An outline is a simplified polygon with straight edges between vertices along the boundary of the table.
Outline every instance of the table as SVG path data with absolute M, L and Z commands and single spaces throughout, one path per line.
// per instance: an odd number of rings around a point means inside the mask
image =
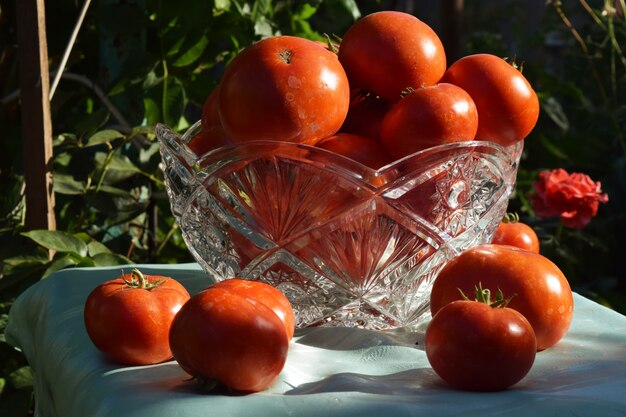
M 575 293 L 575 313 L 569 332 L 559 344 L 538 354 L 535 363 L 527 377 L 509 390 L 496 393 L 468 393 L 449 389 L 430 368 L 424 351 L 401 342 L 387 335 L 358 329 L 324 328 L 299 330 L 291 343 L 287 363 L 277 382 L 265 392 L 240 396 L 202 393 L 174 361 L 144 367 L 123 367 L 106 360 L 90 342 L 83 324 L 83 305 L 89 292 L 98 284 L 119 274 L 120 267 L 63 270 L 34 285 L 19 297 L 12 309 L 6 333 L 8 342 L 23 350 L 35 374 L 36 415 L 40 417 L 124 417 L 291 416 L 358 417 L 381 416 L 534 416 L 626 416 L 626 318 Z M 192 294 L 210 285 L 211 279 L 195 264 L 177 265 L 138 265 L 139 269 L 150 274 L 159 273 L 177 278 Z

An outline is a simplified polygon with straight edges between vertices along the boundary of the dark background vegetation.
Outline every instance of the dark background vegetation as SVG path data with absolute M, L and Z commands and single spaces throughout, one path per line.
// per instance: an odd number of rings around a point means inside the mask
M 508 1 L 262 0 L 99 0 L 93 1 L 51 105 L 54 136 L 54 184 L 58 233 L 24 230 L 24 165 L 29 163 L 22 151 L 17 51 L 15 1 L 0 0 L 0 291 L 0 416 L 18 416 L 32 414 L 32 375 L 23 356 L 6 343 L 3 334 L 12 301 L 26 288 L 56 270 L 69 267 L 137 263 L 168 263 L 192 261 L 169 210 L 160 172 L 158 148 L 150 127 L 161 121 L 181 131 L 199 118 L 202 103 L 217 82 L 225 66 L 243 47 L 260 38 L 283 33 L 321 40 L 324 33 L 342 35 L 357 17 L 386 8 L 411 12 L 440 32 L 451 61 L 468 53 L 487 52 L 516 59 L 540 96 L 542 110 L 536 130 L 527 138 L 516 191 L 509 208 L 536 229 L 542 241 L 542 252 L 562 268 L 575 291 L 626 314 L 626 284 L 623 238 L 626 228 L 626 57 L 626 19 L 623 13 L 623 1 Z M 583 230 L 564 229 L 557 221 L 535 218 L 527 198 L 539 170 L 559 168 L 589 174 L 609 194 L 610 202 L 600 208 L 598 216 Z M 72 0 L 46 2 L 48 43 L 51 72 L 56 71 L 83 2 Z M 57 250 L 53 259 L 48 259 L 48 248 Z

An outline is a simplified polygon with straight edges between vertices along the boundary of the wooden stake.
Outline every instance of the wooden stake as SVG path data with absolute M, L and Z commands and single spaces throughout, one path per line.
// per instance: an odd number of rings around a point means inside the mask
M 26 185 L 26 228 L 56 230 L 56 223 L 54 209 L 54 196 L 52 188 L 52 130 L 49 95 L 49 79 L 44 0 L 18 0 L 17 5 L 17 31 L 19 47 L 21 104 L 24 169 Z

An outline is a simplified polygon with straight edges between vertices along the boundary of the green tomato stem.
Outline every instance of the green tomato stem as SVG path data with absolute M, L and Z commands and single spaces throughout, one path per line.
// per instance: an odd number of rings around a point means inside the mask
M 136 268 L 133 268 L 131 272 L 131 279 L 129 280 L 123 278 L 127 286 L 132 288 L 150 290 L 159 286 L 165 281 L 165 278 L 152 282 L 150 282 L 144 274 Z
M 479 302 L 490 306 L 494 308 L 503 308 L 507 306 L 510 301 L 516 294 L 514 294 L 507 298 L 504 297 L 502 290 L 498 288 L 495 299 L 492 303 L 491 296 L 491 290 L 487 288 L 482 288 L 482 284 L 480 281 L 475 288 L 475 297 L 473 301 Z M 471 301 L 463 292 L 459 287 L 459 291 L 463 299 L 467 301 Z

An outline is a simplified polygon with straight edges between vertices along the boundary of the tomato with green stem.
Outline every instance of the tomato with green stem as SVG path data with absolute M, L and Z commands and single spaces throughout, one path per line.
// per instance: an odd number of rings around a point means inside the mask
M 515 246 L 536 253 L 540 253 L 540 243 L 536 232 L 527 224 L 519 221 L 519 216 L 515 215 L 507 215 L 499 225 L 496 231 L 492 241 L 493 244 L 507 245 Z
M 129 274 L 124 274 L 117 278 L 100 284 L 89 294 L 84 307 L 84 322 L 88 335 L 96 347 L 113 361 L 128 365 L 144 365 L 162 362 L 172 358 L 169 342 L 169 333 L 171 324 L 177 312 L 190 297 L 186 289 L 177 281 L 169 277 L 153 275 L 145 275 L 136 268 Z
M 427 328 L 425 338 L 425 347 L 427 358 L 433 369 L 439 376 L 455 389 L 471 391 L 498 391 L 503 390 L 517 383 L 525 377 L 533 365 L 536 355 L 536 338 L 532 327 L 526 318 L 517 311 L 507 307 L 508 301 L 499 290 L 495 301 L 491 302 L 491 291 L 478 286 L 475 291 L 477 297 L 472 301 L 466 298 L 447 304 L 435 314 Z
M 520 312 L 532 324 L 537 340 L 537 350 L 544 350 L 558 343 L 566 333 L 572 321 L 574 306 L 572 291 L 566 278 L 558 266 L 542 255 L 512 246 L 489 244 L 485 244 L 468 249 L 449 261 L 439 273 L 435 279 L 431 290 L 430 303 L 431 312 L 433 316 L 446 305 L 462 298 L 459 293 L 459 289 L 465 293 L 471 292 L 480 283 L 487 288 L 499 288 L 506 294 L 516 294 L 510 302 L 509 307 Z

